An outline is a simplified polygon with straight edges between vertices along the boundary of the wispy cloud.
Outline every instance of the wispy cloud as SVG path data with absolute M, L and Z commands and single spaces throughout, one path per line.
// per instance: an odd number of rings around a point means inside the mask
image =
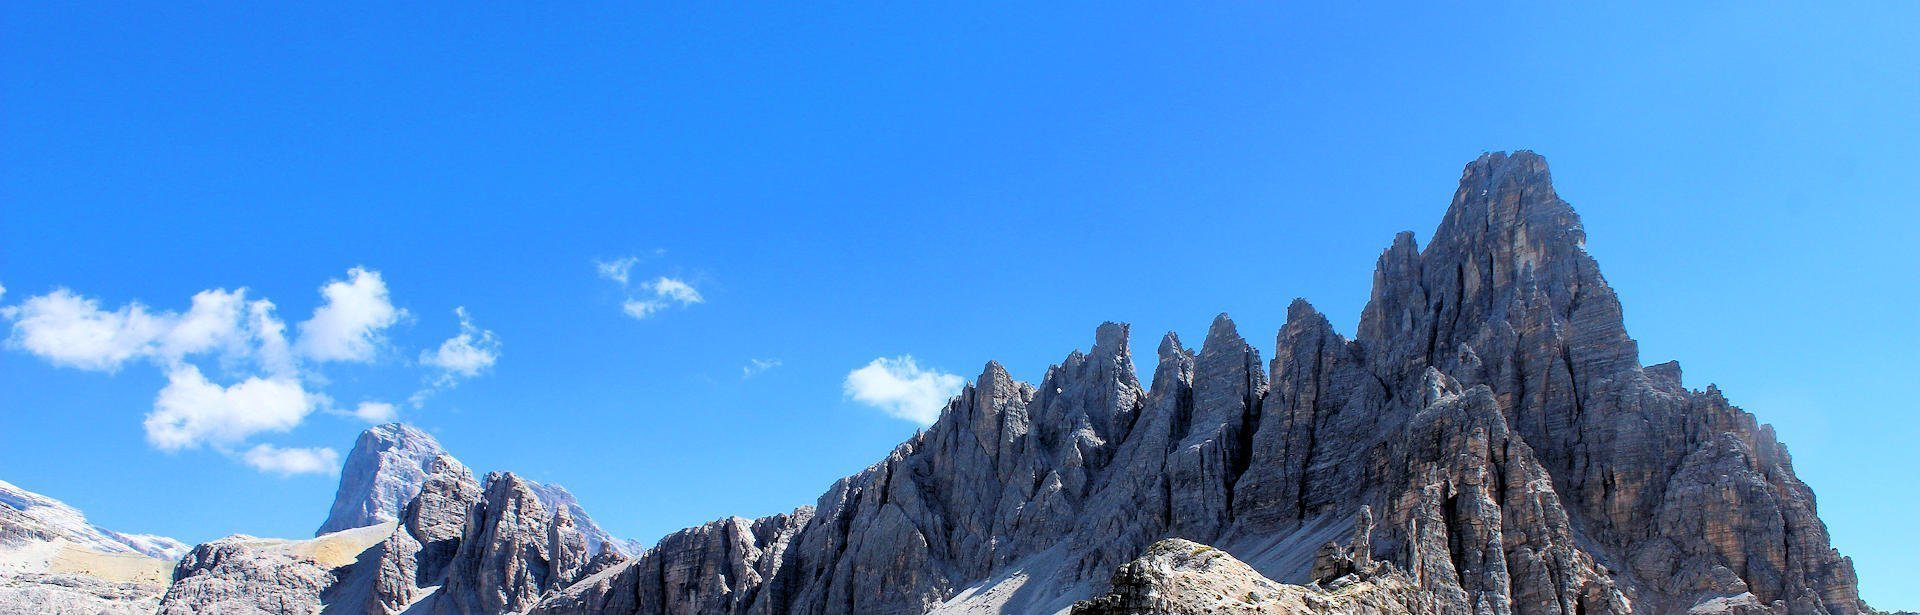
M 477 377 L 492 367 L 499 360 L 501 344 L 494 332 L 477 327 L 464 307 L 456 307 L 455 313 L 459 320 L 460 332 L 437 347 L 421 353 L 419 361 L 422 365 L 437 369 L 439 373 L 428 381 L 427 385 L 410 396 L 408 403 L 416 408 L 422 407 L 427 399 L 440 390 L 451 389 L 463 379 Z
M 633 281 L 633 269 L 640 261 L 639 257 L 630 256 L 611 260 L 594 260 L 598 275 L 617 284 L 628 295 L 621 304 L 623 312 L 634 319 L 645 320 L 671 307 L 683 307 L 704 303 L 705 299 L 699 291 L 684 279 L 665 276 L 659 276 L 647 281 Z M 656 250 L 656 255 L 665 251 Z
M 302 474 L 333 474 L 338 472 L 340 462 L 338 453 L 330 448 L 280 448 L 267 444 L 259 444 L 243 453 L 241 457 L 244 463 L 261 471 L 277 474 L 284 477 Z
M 889 415 L 924 425 L 930 425 L 936 420 L 949 399 L 961 390 L 966 381 L 960 376 L 935 369 L 920 367 L 910 355 L 891 358 L 877 358 L 863 367 L 853 370 L 847 375 L 843 384 L 844 395 L 851 399 L 877 408 Z
M 623 286 L 629 283 L 631 270 L 639 261 L 639 257 L 630 256 L 608 261 L 595 260 L 595 264 L 600 277 L 613 281 Z
M 351 413 L 356 417 L 371 424 L 379 424 L 391 422 L 397 417 L 397 409 L 393 404 L 375 401 L 363 401 Z
M 459 321 L 460 331 L 457 335 L 444 341 L 438 348 L 422 352 L 420 359 L 422 364 L 440 369 L 447 378 L 459 377 L 472 378 L 492 367 L 499 358 L 501 344 L 494 332 L 477 327 L 464 307 L 456 307 L 455 313 Z
M 782 366 L 782 361 L 778 359 L 769 359 L 751 358 L 746 366 L 742 366 L 742 378 L 750 378 L 764 372 Z

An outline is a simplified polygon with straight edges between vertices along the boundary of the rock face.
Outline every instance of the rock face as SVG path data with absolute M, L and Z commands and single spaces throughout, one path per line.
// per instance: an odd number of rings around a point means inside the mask
M 0 481 L 0 613 L 94 614 L 153 613 L 167 584 L 171 562 L 186 550 L 185 546 L 171 539 L 157 536 L 119 533 L 89 524 L 82 512 L 60 501 Z
M 445 582 L 436 600 L 434 613 L 515 613 L 531 608 L 545 591 L 563 588 L 576 579 L 589 557 L 583 538 L 564 509 L 549 514 L 527 482 L 510 473 L 489 475 L 480 501 L 471 508 L 463 537 L 447 569 Z
M 399 422 L 372 427 L 362 432 L 346 458 L 335 498 L 328 517 L 315 532 L 316 536 L 348 529 L 368 526 L 398 519 L 403 506 L 417 494 L 430 471 L 429 464 L 447 453 L 434 437 L 418 429 Z
M 372 427 L 362 432 L 346 459 L 330 514 L 315 535 L 372 525 L 401 518 L 404 508 L 420 491 L 436 463 L 460 465 L 432 436 L 417 428 L 399 422 Z M 611 543 L 624 554 L 638 551 L 629 542 L 612 536 L 588 515 L 573 494 L 558 484 L 546 485 L 521 479 L 548 510 L 565 508 L 585 538 L 590 551 L 597 552 L 603 543 Z
M 598 553 L 604 544 L 623 554 L 631 554 L 643 551 L 644 547 L 613 536 L 601 527 L 587 512 L 574 495 L 561 485 L 552 483 L 543 484 L 531 481 L 526 481 L 533 493 L 549 511 L 565 511 L 571 518 L 582 535 L 590 552 Z
M 1522 614 L 1675 613 L 1698 607 L 1796 614 L 1863 614 L 1850 562 L 1832 549 L 1813 502 L 1774 434 L 1713 389 L 1686 389 L 1677 363 L 1644 367 L 1623 325 L 1620 304 L 1586 251 L 1580 219 L 1556 193 L 1539 155 L 1486 154 L 1466 167 L 1448 211 L 1426 249 L 1404 232 L 1382 253 L 1356 338 L 1346 339 L 1304 300 L 1293 303 L 1267 363 L 1222 314 L 1197 351 L 1167 335 L 1149 389 L 1133 373 L 1126 325 L 1102 324 L 1089 351 L 1071 353 L 1034 385 L 1015 381 L 995 363 L 950 403 L 938 421 L 868 469 L 834 484 L 811 510 L 756 521 L 730 520 L 681 531 L 640 557 L 594 575 L 539 604 L 541 613 L 759 613 L 1054 612 L 1103 591 L 1108 573 L 1165 537 L 1214 543 L 1266 577 L 1301 584 L 1364 573 L 1401 582 L 1417 599 L 1400 604 L 1420 613 Z M 1125 584 L 1158 580 L 1123 573 Z
M 281 540 L 234 536 L 195 547 L 174 571 L 172 584 L 159 606 L 162 614 L 207 612 L 236 613 L 322 612 L 332 615 L 419 613 L 473 614 L 523 612 L 582 578 L 624 564 L 623 542 L 604 533 L 564 488 L 544 486 L 509 473 L 492 473 L 482 482 L 422 431 L 397 424 L 373 427 L 362 434 L 346 464 L 330 524 L 354 525 L 369 515 L 388 515 L 384 521 L 329 533 L 310 540 Z M 403 495 L 405 499 L 390 508 L 386 501 Z

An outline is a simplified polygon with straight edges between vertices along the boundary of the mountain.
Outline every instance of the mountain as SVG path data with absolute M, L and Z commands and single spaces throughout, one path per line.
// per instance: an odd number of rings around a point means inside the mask
M 122 533 L 92 525 L 81 511 L 56 499 L 22 489 L 0 479 L 0 504 L 31 519 L 62 538 L 86 549 L 104 553 L 137 553 L 158 559 L 173 560 L 185 553 L 188 547 L 177 540 L 163 536 Z
M 316 532 L 316 536 L 398 520 L 405 505 L 417 495 L 437 462 L 464 468 L 434 437 L 418 428 L 400 423 L 389 423 L 364 430 L 347 456 L 329 515 Z M 623 553 L 638 552 L 634 545 L 611 535 L 589 516 L 574 496 L 561 485 L 526 481 L 535 495 L 547 509 L 566 508 L 585 536 L 590 549 L 597 551 L 602 543 L 610 543 Z
M 446 452 L 435 438 L 423 431 L 402 423 L 391 423 L 370 428 L 361 433 L 345 460 L 339 485 L 329 515 L 316 532 L 318 536 L 343 530 L 373 525 L 397 519 L 401 509 L 418 491 L 427 474 L 427 466 Z
M 813 505 L 760 519 L 728 518 L 673 533 L 633 558 L 609 542 L 590 550 L 577 507 L 508 472 L 479 480 L 445 453 L 388 461 L 357 446 L 341 479 L 346 510 L 392 511 L 389 522 L 355 531 L 356 557 L 290 567 L 283 544 L 258 554 L 242 539 L 200 545 L 179 566 L 162 612 L 269 596 L 263 611 L 323 609 L 329 613 L 1079 613 L 1083 614 L 1225 612 L 1485 614 L 1706 613 L 1844 615 L 1874 612 L 1859 600 L 1852 563 L 1832 548 L 1809 489 L 1795 477 L 1785 446 L 1715 387 L 1687 389 L 1677 363 L 1644 365 L 1623 324 L 1621 305 L 1587 252 L 1579 218 L 1554 190 L 1544 159 L 1526 152 L 1486 154 L 1466 167 L 1440 226 L 1424 249 L 1404 232 L 1381 254 L 1356 336 L 1347 339 L 1306 301 L 1293 301 L 1267 359 L 1221 314 L 1196 350 L 1171 333 L 1161 338 L 1149 382 L 1135 374 L 1129 326 L 1109 322 L 1035 383 L 1019 382 L 995 362 L 948 404 L 937 421 L 867 469 L 834 483 Z M 231 584 L 272 585 L 230 592 Z
M 1441 613 L 1675 613 L 1700 605 L 1739 603 L 1750 612 L 1862 614 L 1851 562 L 1833 550 L 1812 498 L 1771 429 L 1732 405 L 1717 388 L 1687 389 L 1677 363 L 1643 366 L 1622 322 L 1621 305 L 1587 252 L 1580 218 L 1554 190 L 1544 158 L 1521 152 L 1488 154 L 1466 166 L 1441 225 L 1423 250 L 1404 232 L 1381 255 L 1356 338 L 1346 339 L 1305 301 L 1293 302 L 1267 362 L 1222 314 L 1196 352 L 1171 333 L 1161 340 L 1150 389 L 1134 375 L 1127 325 L 1102 324 L 1089 351 L 1071 353 L 1035 385 L 1015 381 L 995 363 L 950 403 L 937 422 L 867 470 L 834 484 L 812 509 L 750 522 L 732 519 L 674 534 L 643 556 L 543 601 L 539 613 L 750 613 L 1053 612 L 1106 591 L 1111 572 L 1165 537 L 1211 543 L 1273 580 L 1309 584 L 1324 544 L 1351 535 L 1362 506 L 1377 519 L 1366 543 L 1348 547 L 1411 579 L 1415 611 Z
M 152 613 L 166 584 L 171 563 L 188 549 L 181 542 L 161 536 L 115 532 L 90 524 L 82 512 L 58 500 L 0 481 L 0 613 Z

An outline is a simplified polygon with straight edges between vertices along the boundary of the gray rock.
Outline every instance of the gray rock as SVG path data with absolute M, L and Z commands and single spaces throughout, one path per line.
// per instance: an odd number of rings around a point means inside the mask
M 160 615 L 184 615 L 198 613 L 271 614 L 320 612 L 326 604 L 323 595 L 350 572 L 360 555 L 389 535 L 397 524 L 388 523 L 329 534 L 307 540 L 260 539 L 248 536 L 233 536 L 195 546 L 175 567 L 172 581 L 160 603 Z
M 559 484 L 544 484 L 528 480 L 530 486 L 543 505 L 550 511 L 564 510 L 570 517 L 586 541 L 586 546 L 590 552 L 599 552 L 604 545 L 610 545 L 624 554 L 630 555 L 638 551 L 627 541 L 613 536 L 599 525 L 587 512 L 572 493 Z
M 533 492 L 531 484 L 511 473 L 494 473 L 487 476 L 483 494 L 467 515 L 464 534 L 446 573 L 445 583 L 434 598 L 434 613 L 516 613 L 532 608 L 545 592 L 566 586 L 587 560 L 584 541 L 565 514 L 551 515 Z
M 399 519 L 403 506 L 417 494 L 430 471 L 430 464 L 447 453 L 432 436 L 414 427 L 399 423 L 390 423 L 369 428 L 361 433 L 346 459 L 340 475 L 341 479 L 329 515 L 316 532 L 315 536 Z
M 1073 604 L 1071 615 L 1205 615 L 1225 613 L 1288 615 L 1400 615 L 1429 612 L 1405 575 L 1397 572 L 1363 580 L 1352 580 L 1336 592 L 1275 582 L 1221 549 L 1181 539 L 1167 539 L 1151 545 L 1141 557 L 1118 568 L 1111 580 L 1111 594 Z

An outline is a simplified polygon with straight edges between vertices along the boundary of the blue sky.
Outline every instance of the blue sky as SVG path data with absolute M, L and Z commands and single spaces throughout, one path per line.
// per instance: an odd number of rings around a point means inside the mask
M 78 505 L 104 526 L 202 541 L 229 533 L 304 536 L 323 519 L 336 479 L 314 469 L 384 411 L 429 429 L 468 464 L 566 484 L 611 532 L 643 540 L 723 515 L 763 515 L 810 503 L 832 480 L 865 467 L 913 432 L 917 402 L 997 358 L 1024 380 L 1090 341 L 1101 320 L 1132 322 L 1144 353 L 1166 329 L 1196 340 L 1223 310 L 1268 354 L 1289 300 L 1306 296 L 1350 334 L 1369 291 L 1372 263 L 1397 230 L 1433 231 L 1463 165 L 1484 151 L 1533 148 L 1549 158 L 1561 193 L 1584 215 L 1591 250 L 1620 294 L 1646 363 L 1680 359 L 1691 387 L 1717 382 L 1735 402 L 1777 426 L 1842 551 L 1855 558 L 1866 598 L 1878 607 L 1920 608 L 1920 538 L 1915 366 L 1920 170 L 1920 4 L 1872 3 L 1848 7 L 1622 6 L 1603 13 L 1528 6 L 1344 8 L 1208 5 L 1177 14 L 1096 4 L 830 7 L 98 6 L 65 3 L 0 10 L 0 279 L 11 332 L 0 357 L 0 478 Z M 112 323 L 118 336 L 37 348 L 19 323 L 31 313 Z

